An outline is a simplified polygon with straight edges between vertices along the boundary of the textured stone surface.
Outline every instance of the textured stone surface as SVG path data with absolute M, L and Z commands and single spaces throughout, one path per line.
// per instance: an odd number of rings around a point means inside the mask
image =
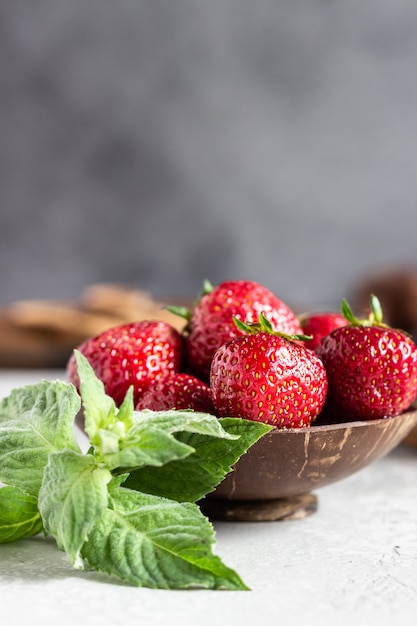
M 364 270 L 382 265 L 415 262 L 417 127 L 417 83 L 414 79 L 417 50 L 417 4 L 411 0 L 397 2 L 302 0 L 287 3 L 241 0 L 149 0 L 144 2 L 101 0 L 18 0 L 0 3 L 0 231 L 1 301 L 41 296 L 72 297 L 87 283 L 102 281 L 128 282 L 161 294 L 195 295 L 206 276 L 214 282 L 227 278 L 244 277 L 261 280 L 293 304 L 336 304 Z

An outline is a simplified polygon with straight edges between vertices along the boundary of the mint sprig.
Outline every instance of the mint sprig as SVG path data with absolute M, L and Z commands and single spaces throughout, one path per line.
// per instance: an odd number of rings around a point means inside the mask
M 0 489 L 0 544 L 25 538 L 41 532 L 52 535 L 73 566 L 106 572 L 134 585 L 165 588 L 248 589 L 238 574 L 213 553 L 214 528 L 198 507 L 198 501 L 213 490 L 250 446 L 272 428 L 268 425 L 235 418 L 219 419 L 212 415 L 187 411 L 135 412 L 131 389 L 120 407 L 109 397 L 84 356 L 76 351 L 80 389 L 80 395 L 73 385 L 60 381 L 48 381 L 14 390 L 0 404 L 0 479 L 6 486 Z M 90 441 L 89 452 L 82 454 L 74 435 L 74 419 L 81 408 L 84 412 L 85 429 Z

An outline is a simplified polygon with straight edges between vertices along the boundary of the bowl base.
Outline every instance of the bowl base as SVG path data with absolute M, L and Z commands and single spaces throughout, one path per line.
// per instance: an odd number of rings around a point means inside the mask
M 264 521 L 296 520 L 303 519 L 316 512 L 318 507 L 318 497 L 311 493 L 307 493 L 301 495 L 283 498 L 268 500 L 251 501 L 208 498 L 202 500 L 199 504 L 202 511 L 209 519 L 221 521 L 247 521 L 251 522 Z

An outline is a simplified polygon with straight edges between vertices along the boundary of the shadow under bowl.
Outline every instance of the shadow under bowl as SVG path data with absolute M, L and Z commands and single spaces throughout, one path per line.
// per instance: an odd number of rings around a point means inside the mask
M 201 504 L 203 511 L 213 519 L 254 521 L 303 518 L 317 509 L 317 497 L 311 492 L 348 477 L 394 449 L 417 425 L 417 410 L 411 410 L 396 417 L 366 421 L 356 421 L 326 425 L 320 425 L 302 429 L 272 430 L 255 443 L 238 461 L 231 472 Z

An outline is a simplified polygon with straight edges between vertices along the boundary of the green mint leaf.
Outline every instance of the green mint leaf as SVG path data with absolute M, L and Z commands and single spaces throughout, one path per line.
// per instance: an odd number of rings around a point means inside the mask
M 80 408 L 80 398 L 74 386 L 60 381 L 42 381 L 41 383 L 13 390 L 9 396 L 0 402 L 0 481 L 8 485 L 16 487 L 30 495 L 37 496 L 42 480 L 43 473 L 50 453 L 65 448 L 79 451 L 74 432 L 74 419 Z
M 36 498 L 28 495 L 14 487 L 6 486 L 0 489 L 0 543 L 4 543 L 11 542 L 38 534 L 43 529 L 42 520 L 38 508 Z
M 77 364 L 77 371 L 80 382 L 80 393 L 82 400 L 85 424 L 85 429 L 89 437 L 91 444 L 96 445 L 99 443 L 97 439 L 97 434 L 100 429 L 105 429 L 114 425 L 116 421 L 116 408 L 114 400 L 106 394 L 102 381 L 97 378 L 93 369 L 84 355 L 76 349 L 74 352 Z
M 105 393 L 103 382 L 97 378 L 93 369 L 86 358 L 76 349 L 74 353 L 77 363 L 77 370 L 80 381 L 80 391 L 84 413 L 85 429 L 91 444 L 98 458 L 104 455 L 117 454 L 132 424 L 132 415 L 134 410 L 133 387 L 130 387 L 121 405 L 117 408 L 113 399 Z
M 118 443 L 119 448 L 114 450 L 103 446 L 105 452 L 97 456 L 99 463 L 110 470 L 129 471 L 144 466 L 149 466 L 151 467 L 160 466 L 173 460 L 182 459 L 193 453 L 194 449 L 188 445 L 179 441 L 172 435 L 160 429 L 154 428 L 150 426 L 146 428 L 136 428 L 129 431 L 125 438 Z M 107 434 L 105 430 L 103 437 Z
M 134 411 L 134 391 L 133 386 L 130 386 L 126 395 L 124 399 L 117 412 L 117 420 L 124 424 L 126 429 L 129 429 L 131 425 L 132 415 Z
M 214 534 L 213 527 L 196 505 L 189 503 L 180 503 L 147 494 L 143 494 L 120 487 L 112 492 L 111 506 L 100 516 L 82 550 L 82 554 L 92 568 L 115 576 L 134 585 L 154 588 L 177 589 L 193 587 L 216 589 L 248 589 L 238 575 L 213 554 Z
M 110 495 L 112 494 L 113 490 L 117 490 L 125 481 L 129 475 L 128 473 L 124 474 L 113 475 L 111 480 L 108 485 L 108 491 Z
M 172 461 L 185 458 L 194 452 L 193 447 L 184 442 L 180 442 L 174 435 L 179 432 L 197 433 L 218 438 L 234 438 L 234 436 L 223 429 L 217 417 L 209 414 L 176 410 L 160 412 L 146 410 L 132 413 L 132 425 L 122 438 L 118 438 L 112 431 L 104 430 L 99 431 L 98 436 L 101 440 L 100 449 L 102 453 L 97 453 L 97 457 L 102 465 L 112 470 L 120 468 L 124 471 L 130 471 L 143 466 L 157 467 Z
M 124 483 L 126 487 L 148 493 L 169 498 L 181 502 L 189 501 L 196 502 L 212 491 L 230 471 L 241 455 L 263 435 L 270 431 L 272 427 L 262 423 L 236 418 L 223 418 L 218 420 L 220 426 L 228 434 L 230 438 L 215 438 L 204 434 L 185 432 L 178 433 L 177 437 L 181 442 L 193 447 L 195 452 L 180 461 L 173 461 L 161 467 L 150 468 L 146 467 L 133 471 Z
M 217 417 L 209 414 L 176 410 L 160 412 L 146 411 L 134 412 L 132 418 L 132 426 L 123 439 L 117 440 L 111 437 L 109 431 L 103 431 L 101 435 L 102 439 L 101 454 L 97 454 L 100 464 L 111 470 L 132 471 L 144 466 L 153 467 L 159 467 L 173 461 L 184 459 L 194 453 L 194 447 L 184 441 L 180 441 L 175 435 L 180 432 L 198 433 L 210 437 L 232 439 L 237 437 L 227 432 L 221 425 Z
M 63 450 L 50 455 L 39 494 L 39 500 L 38 504 L 44 525 L 45 531 L 53 535 L 59 547 L 66 552 L 74 567 L 83 568 L 83 563 L 80 555 L 81 547 L 87 539 L 92 528 L 107 506 L 108 500 L 107 485 L 111 479 L 109 470 L 97 468 L 94 458 L 89 455 L 83 455 L 70 450 Z
M 221 421 L 214 415 L 187 410 L 153 411 L 146 409 L 146 410 L 135 412 L 132 417 L 133 424 L 132 428 L 145 428 L 152 426 L 171 434 L 183 432 L 197 433 L 213 437 L 229 439 L 234 439 L 239 436 L 228 432 L 223 427 Z

